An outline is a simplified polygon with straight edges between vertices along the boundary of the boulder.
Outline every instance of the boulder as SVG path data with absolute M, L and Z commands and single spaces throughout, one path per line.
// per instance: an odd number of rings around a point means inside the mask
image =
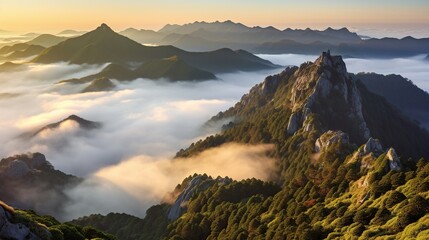
M 336 143 L 348 144 L 349 142 L 349 135 L 341 131 L 333 131 L 329 130 L 323 134 L 316 140 L 315 145 L 315 152 L 318 153 L 323 151 L 333 144 Z
M 40 240 L 40 238 L 38 237 L 33 233 L 31 231 L 28 227 L 21 223 L 12 223 L 9 218 L 10 215 L 0 206 L 0 239 L 11 240 Z

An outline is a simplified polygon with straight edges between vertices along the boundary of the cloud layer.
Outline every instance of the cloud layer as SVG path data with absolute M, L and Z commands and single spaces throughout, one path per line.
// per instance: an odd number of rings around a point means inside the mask
M 83 76 L 98 72 L 103 66 L 82 66 L 62 64 L 51 65 L 31 65 L 27 71 L 10 73 L 0 73 L 0 92 L 4 97 L 0 98 L 0 130 L 2 128 L 0 156 L 4 157 L 19 153 L 40 151 L 45 154 L 48 160 L 61 171 L 83 177 L 88 179 L 77 188 L 66 191 L 72 200 L 65 211 L 67 214 L 59 217 L 65 220 L 93 213 L 124 212 L 144 217 L 146 208 L 160 201 L 164 195 L 187 176 L 194 173 L 205 173 L 215 176 L 228 176 L 238 179 L 253 177 L 268 179 L 275 166 L 275 161 L 266 157 L 265 152 L 272 148 L 268 145 L 249 146 L 233 144 L 210 150 L 190 159 L 171 159 L 177 151 L 195 141 L 219 130 L 219 126 L 203 130 L 202 125 L 212 116 L 236 103 L 251 87 L 260 82 L 268 75 L 278 73 L 281 69 L 251 73 L 242 72 L 218 75 L 220 80 L 200 82 L 178 82 L 156 81 L 140 79 L 133 82 L 123 83 L 116 82 L 118 88 L 114 91 L 91 93 L 78 93 L 86 86 L 82 85 L 54 85 L 60 80 Z M 400 74 L 412 80 L 415 84 L 428 91 L 429 63 L 423 61 L 421 57 L 406 59 L 378 60 L 350 59 L 345 60 L 350 72 L 376 72 L 385 74 L 394 73 Z M 58 129 L 46 131 L 36 137 L 24 140 L 18 137 L 23 133 L 33 132 L 48 124 L 60 121 L 71 114 L 75 114 L 86 119 L 103 123 L 103 128 L 84 132 L 72 123 L 66 122 Z M 282 65 L 298 65 L 306 61 L 314 61 L 318 56 L 292 55 L 262 55 L 260 56 Z

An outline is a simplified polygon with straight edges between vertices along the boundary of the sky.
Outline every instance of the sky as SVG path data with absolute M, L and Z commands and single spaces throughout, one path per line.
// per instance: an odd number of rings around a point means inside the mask
M 31 32 L 51 32 L 60 31 L 65 29 L 90 30 L 104 22 L 116 30 L 122 30 L 129 27 L 152 29 L 156 30 L 168 23 L 176 23 L 180 24 L 197 21 L 218 21 L 230 20 L 243 23 L 252 26 L 274 26 L 281 29 L 289 27 L 296 28 L 324 28 L 328 26 L 337 27 L 345 26 L 357 31 L 368 32 L 389 31 L 393 34 L 397 31 L 409 31 L 418 35 L 429 22 L 429 1 L 425 0 L 362 0 L 358 1 L 344 0 L 315 0 L 297 1 L 275 0 L 219 0 L 215 1 L 201 0 L 184 0 L 180 1 L 166 0 L 151 1 L 145 0 L 130 0 L 126 1 L 108 0 L 75 0 L 71 1 L 37 0 L 0 0 L 0 29 L 12 31 Z

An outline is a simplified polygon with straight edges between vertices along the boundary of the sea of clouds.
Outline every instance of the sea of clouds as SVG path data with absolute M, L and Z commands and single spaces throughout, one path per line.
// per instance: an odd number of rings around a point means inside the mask
M 67 193 L 72 201 L 64 210 L 65 215 L 57 216 L 63 220 L 67 220 L 94 213 L 124 212 L 143 217 L 148 206 L 156 204 L 184 178 L 194 173 L 205 173 L 215 176 L 229 176 L 235 179 L 256 178 L 267 180 L 275 167 L 275 159 L 268 158 L 265 153 L 273 148 L 269 145 L 260 145 L 252 146 L 233 144 L 209 150 L 189 159 L 172 159 L 177 151 L 200 139 L 220 131 L 221 124 L 210 128 L 204 127 L 204 123 L 214 115 L 234 105 L 251 87 L 260 82 L 268 75 L 280 72 L 282 69 L 254 72 L 240 72 L 218 75 L 218 80 L 198 82 L 171 82 L 160 80 L 139 79 L 135 81 L 123 83 L 116 82 L 117 88 L 113 91 L 90 93 L 79 93 L 86 85 L 73 85 L 55 84 L 61 80 L 80 77 L 99 72 L 106 65 L 72 65 L 61 63 L 45 65 L 30 64 L 24 72 L 0 72 L 0 128 L 3 132 L 0 136 L 0 157 L 6 157 L 17 153 L 34 152 L 42 152 L 58 170 L 87 179 L 76 188 L 68 189 Z M 416 85 L 427 91 L 429 90 L 429 62 L 423 60 L 422 56 L 385 60 L 369 59 L 345 59 L 349 72 L 375 72 L 385 74 L 395 73 L 411 79 Z M 94 121 L 102 123 L 102 128 L 83 132 L 74 122 L 65 122 L 58 129 L 45 131 L 32 138 L 23 138 L 22 134 L 33 132 L 48 124 L 57 122 L 73 114 Z M 286 55 L 258 55 L 279 65 L 299 65 L 306 61 L 314 61 L 318 56 L 284 54 Z

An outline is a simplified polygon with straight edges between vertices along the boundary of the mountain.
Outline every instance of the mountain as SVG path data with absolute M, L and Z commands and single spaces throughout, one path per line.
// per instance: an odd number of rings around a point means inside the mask
M 146 218 L 141 220 L 121 215 L 122 222 L 115 220 L 114 215 L 102 216 L 98 215 L 78 219 L 75 223 L 84 226 L 97 226 L 114 234 L 121 234 L 121 239 L 323 239 L 367 239 L 378 238 L 405 239 L 409 238 L 424 239 L 429 237 L 429 154 L 427 146 L 429 134 L 385 98 L 371 91 L 359 80 L 349 73 L 341 56 L 333 56 L 328 52 L 323 54 L 314 62 L 307 62 L 298 67 L 289 67 L 277 75 L 269 76 L 261 83 L 256 85 L 231 108 L 213 117 L 210 121 L 230 120 L 219 133 L 193 143 L 187 148 L 178 152 L 176 161 L 195 155 L 207 149 L 231 142 L 250 144 L 272 143 L 276 151 L 269 156 L 278 159 L 277 168 L 271 175 L 276 182 L 266 182 L 254 179 L 237 181 L 227 178 L 214 179 L 206 175 L 194 175 L 185 179 L 166 199 L 174 200 L 157 206 L 157 211 L 148 211 Z M 147 221 L 158 227 L 146 228 Z
M 232 117 L 240 119 L 254 118 L 255 109 L 259 109 L 256 113 L 265 112 L 276 116 L 278 111 L 283 111 L 287 116 L 287 126 L 284 131 L 289 135 L 293 134 L 302 128 L 311 129 L 312 125 L 322 123 L 323 131 L 330 129 L 336 131 L 340 130 L 349 134 L 351 141 L 360 145 L 371 136 L 380 139 L 384 144 L 395 147 L 401 155 L 417 159 L 421 157 L 429 157 L 429 153 L 424 143 L 429 136 L 427 132 L 423 130 L 409 118 L 380 96 L 370 93 L 363 84 L 358 81 L 354 81 L 351 76 L 347 73 L 345 64 L 340 57 L 333 57 L 326 53 L 313 63 L 302 64 L 300 68 L 292 67 L 278 75 L 267 78 L 264 84 L 260 86 L 265 92 L 272 93 L 267 95 L 258 94 L 258 87 L 253 88 L 250 94 L 232 108 L 218 116 L 224 118 Z M 246 134 L 264 135 L 267 141 L 279 141 L 272 137 L 280 134 L 270 132 L 264 127 L 256 125 L 252 127 L 256 132 Z M 222 137 L 223 141 L 217 141 L 217 144 L 239 138 L 231 133 L 229 137 Z M 195 144 L 190 150 L 178 156 L 188 156 L 195 149 L 199 149 L 199 144 Z M 266 121 L 272 117 L 267 115 L 260 119 Z M 309 117 L 313 114 L 318 117 L 317 121 Z M 278 91 L 280 82 L 282 78 L 284 83 Z M 249 128 L 256 123 L 247 123 Z M 308 125 L 309 118 L 313 124 Z M 249 137 L 242 136 L 243 140 Z M 268 88 L 272 85 L 273 89 Z
M 65 83 L 80 84 L 90 82 L 99 79 L 104 79 L 108 78 L 123 81 L 131 81 L 140 78 L 155 79 L 153 80 L 164 78 L 173 81 L 196 81 L 216 79 L 215 75 L 207 71 L 202 70 L 187 64 L 187 63 L 176 56 L 171 56 L 173 57 L 157 60 L 151 60 L 146 62 L 134 69 L 130 69 L 120 64 L 110 64 L 104 68 L 101 72 L 78 79 L 63 80 L 58 83 Z M 106 83 L 106 80 L 99 80 Z
M 93 227 L 113 235 L 122 240 L 132 240 L 155 239 L 162 239 L 163 231 L 165 230 L 168 224 L 168 219 L 164 217 L 167 206 L 165 205 L 159 205 L 153 206 L 147 210 L 145 220 L 131 215 L 120 213 L 110 213 L 106 215 L 95 214 L 70 221 L 71 224 L 83 227 Z
M 126 64 L 132 62 L 138 62 L 142 63 L 147 61 L 168 58 L 176 55 L 189 64 L 202 70 L 213 72 L 249 71 L 279 67 L 270 62 L 254 56 L 251 58 L 241 52 L 229 50 L 222 50 L 210 52 L 198 53 L 187 52 L 171 46 L 150 47 L 142 45 L 128 38 L 116 33 L 105 24 L 103 24 L 95 30 L 78 37 L 70 39 L 47 49 L 37 56 L 33 61 L 37 63 L 50 63 L 64 61 L 79 64 L 86 63 L 91 64 L 104 63 L 108 62 Z
M 103 24 L 96 29 L 81 36 L 67 40 L 59 44 L 47 49 L 34 59 L 34 62 L 41 63 L 50 63 L 62 61 L 67 61 L 78 64 L 86 63 L 91 64 L 111 62 L 117 62 L 121 63 L 146 61 L 152 58 L 156 58 L 172 56 L 175 52 L 180 50 L 170 47 L 164 47 L 156 48 L 146 47 L 123 36 L 116 33 L 105 24 Z M 109 48 L 109 52 L 105 50 Z
M 331 49 L 332 52 L 349 56 L 367 58 L 383 58 L 404 57 L 408 57 L 426 53 L 429 49 L 429 38 L 416 39 L 411 37 L 406 37 L 401 39 L 391 38 L 374 39 L 374 38 L 352 42 L 346 42 L 340 43 L 315 41 L 313 42 L 307 42 L 293 41 L 286 39 L 278 41 L 265 42 L 251 49 L 251 52 L 255 53 L 278 54 L 288 53 L 303 54 L 315 54 L 324 49 Z
M 144 30 L 128 29 L 122 32 L 130 38 L 140 43 L 158 45 L 172 45 L 176 47 L 190 51 L 209 51 L 220 48 L 244 49 L 253 53 L 268 54 L 282 54 L 286 53 L 305 54 L 318 54 L 325 49 L 329 49 L 333 52 L 347 56 L 368 58 L 369 57 L 383 58 L 406 57 L 429 53 L 429 42 L 428 38 L 417 39 L 409 36 L 401 39 L 393 38 L 383 38 L 379 39 L 366 37 L 363 39 L 355 33 L 351 32 L 346 28 L 334 29 L 330 27 L 324 30 L 300 29 L 288 29 L 281 30 L 271 27 L 249 27 L 239 23 L 235 23 L 231 21 L 220 22 L 197 22 L 180 25 L 172 25 L 168 24 L 157 32 L 149 30 Z
M 23 65 L 11 62 L 6 62 L 2 64 L 0 64 L 0 72 L 14 71 L 18 71 L 26 69 L 25 68 L 25 66 Z
M 29 44 L 23 43 L 19 43 L 11 46 L 5 46 L 0 49 L 0 55 L 4 55 L 12 53 L 16 51 L 22 51 L 29 47 Z
M 80 35 L 86 33 L 85 31 L 68 30 L 67 30 L 64 30 L 60 32 L 56 35 Z
M 28 47 L 22 50 L 16 51 L 10 54 L 6 57 L 9 60 L 13 60 L 17 59 L 28 58 L 36 55 L 43 51 L 46 48 L 38 45 L 29 45 Z
M 142 63 L 151 60 L 157 60 L 177 56 L 188 64 L 206 71 L 215 72 L 248 71 L 274 68 L 278 67 L 270 62 L 257 57 L 249 58 L 247 53 L 245 54 L 241 51 L 235 51 L 223 49 L 218 51 L 197 53 L 187 52 L 171 46 L 166 46 L 152 47 L 144 46 L 128 38 L 116 33 L 105 24 L 103 24 L 95 30 L 78 37 L 67 40 L 47 49 L 37 56 L 33 61 L 37 63 L 50 63 L 64 61 L 77 64 L 81 64 L 86 63 L 90 64 L 109 63 L 107 62 L 125 64 L 138 62 Z
M 166 78 L 173 81 L 190 80 L 203 80 L 216 79 L 215 75 L 207 71 L 201 70 L 195 67 L 189 65 L 178 56 L 171 56 L 173 57 L 157 60 L 149 61 L 144 63 L 139 67 L 135 71 L 139 77 L 153 79 Z
M 229 21 L 221 22 L 217 21 L 212 23 L 204 22 L 197 22 L 181 25 L 167 25 L 158 32 L 165 33 L 173 33 L 177 34 L 197 36 L 215 41 L 232 42 L 241 42 L 245 41 L 256 43 L 260 43 L 276 39 L 277 40 L 288 39 L 303 42 L 311 42 L 318 41 L 335 43 L 359 41 L 360 37 L 355 33 L 351 33 L 348 29 L 344 28 L 336 30 L 329 28 L 323 31 L 307 29 L 303 30 L 294 30 L 290 29 L 280 30 L 271 26 L 263 28 L 264 27 L 249 27 L 242 24 Z
M 92 92 L 107 91 L 112 90 L 115 88 L 115 84 L 110 80 L 108 78 L 102 77 L 94 80 L 86 87 L 81 91 L 84 93 L 88 92 Z
M 100 239 L 113 240 L 117 239 L 111 235 L 101 232 L 91 227 L 87 227 L 83 228 L 69 224 L 63 224 L 51 216 L 43 216 L 37 215 L 33 210 L 19 210 L 12 207 L 1 201 L 0 202 L 0 239 L 31 240 L 59 239 L 68 240 Z
M 67 37 L 63 37 L 57 36 L 50 34 L 42 34 L 27 42 L 25 43 L 32 45 L 38 45 L 42 46 L 46 48 L 56 45 L 68 39 Z
M 8 61 L 16 60 L 17 59 L 28 58 L 36 55 L 43 51 L 45 48 L 41 46 L 37 45 L 33 45 L 25 43 L 19 43 L 11 46 L 5 46 L 0 49 L 0 57 Z
M 125 36 L 133 40 L 142 44 L 153 44 L 158 43 L 164 36 L 165 38 L 165 34 L 153 31 L 154 30 L 146 30 L 142 29 L 138 30 L 133 28 L 129 28 L 118 33 Z
M 248 27 L 240 23 L 235 23 L 229 20 L 222 22 L 217 21 L 212 23 L 208 22 L 203 22 L 205 21 L 199 22 L 197 21 L 193 23 L 190 23 L 182 25 L 172 25 L 168 24 L 161 29 L 160 28 L 159 32 L 170 33 L 175 33 L 179 32 L 184 34 L 188 34 L 201 29 L 204 29 L 208 31 L 221 32 L 244 32 L 248 31 Z
M 97 214 L 79 218 L 69 223 L 84 227 L 91 226 L 114 235 L 120 239 L 125 240 L 137 240 L 162 239 L 166 235 L 165 230 L 170 222 L 171 223 L 184 213 L 186 204 L 195 195 L 207 191 L 217 190 L 220 186 L 229 189 L 222 193 L 213 194 L 219 200 L 225 200 L 237 203 L 241 201 L 246 201 L 251 195 L 272 196 L 279 191 L 279 187 L 272 183 L 265 183 L 259 180 L 252 179 L 241 181 L 234 181 L 229 178 L 213 178 L 206 175 L 199 175 L 195 174 L 188 177 L 174 189 L 172 195 L 177 195 L 177 199 L 172 205 L 165 203 L 153 206 L 147 210 L 146 217 L 142 219 L 126 214 L 111 213 L 105 216 Z M 184 238 L 188 240 L 194 238 Z M 201 240 L 206 238 L 197 238 Z
M 85 130 L 89 130 L 96 129 L 101 127 L 101 123 L 91 121 L 87 120 L 75 115 L 70 115 L 70 116 L 58 122 L 47 125 L 36 131 L 31 135 L 33 137 L 38 135 L 42 133 L 47 130 L 54 130 L 59 128 L 62 124 L 71 122 L 76 124 L 80 127 L 78 128 Z
M 307 45 L 316 42 L 322 42 L 326 44 L 355 43 L 361 40 L 359 36 L 345 28 L 336 30 L 331 28 L 322 31 L 309 29 L 301 30 L 298 29 L 294 30 L 290 29 L 280 30 L 271 26 L 267 27 L 249 27 L 242 24 L 229 21 L 221 22 L 218 21 L 214 22 L 197 22 L 181 25 L 172 25 L 168 24 L 157 32 L 150 32 L 153 37 L 153 42 L 148 42 L 148 38 L 144 43 L 150 43 L 158 45 L 172 45 L 190 51 L 209 51 L 220 48 L 245 49 L 251 51 L 260 45 L 265 43 L 281 41 L 293 41 L 303 43 Z M 142 31 L 141 33 L 134 31 L 133 34 L 126 35 L 132 39 L 137 41 L 143 43 L 139 38 L 144 38 L 148 34 Z
M 170 45 L 175 46 L 188 51 L 212 51 L 221 48 L 225 47 L 224 46 L 223 44 L 215 41 L 207 40 L 203 38 L 186 34 L 182 34 L 172 33 L 161 39 L 158 42 L 159 45 Z M 227 46 L 231 48 L 231 45 Z
M 416 86 L 409 80 L 399 75 L 389 74 L 391 75 L 384 75 L 373 73 L 359 73 L 354 76 L 355 78 L 360 80 L 370 91 L 383 97 L 409 117 L 417 121 L 429 131 L 429 110 L 427 106 L 429 106 L 429 94 Z
M 48 162 L 43 154 L 39 153 L 30 153 L 17 155 L 1 159 L 0 164 L 0 179 L 2 183 L 0 187 L 0 191 L 1 199 L 9 204 L 19 208 L 28 209 L 33 209 L 44 214 L 54 214 L 58 215 L 64 210 L 64 204 L 67 204 L 68 199 L 64 193 L 67 189 L 77 185 L 82 180 L 74 176 L 68 175 L 56 169 Z

